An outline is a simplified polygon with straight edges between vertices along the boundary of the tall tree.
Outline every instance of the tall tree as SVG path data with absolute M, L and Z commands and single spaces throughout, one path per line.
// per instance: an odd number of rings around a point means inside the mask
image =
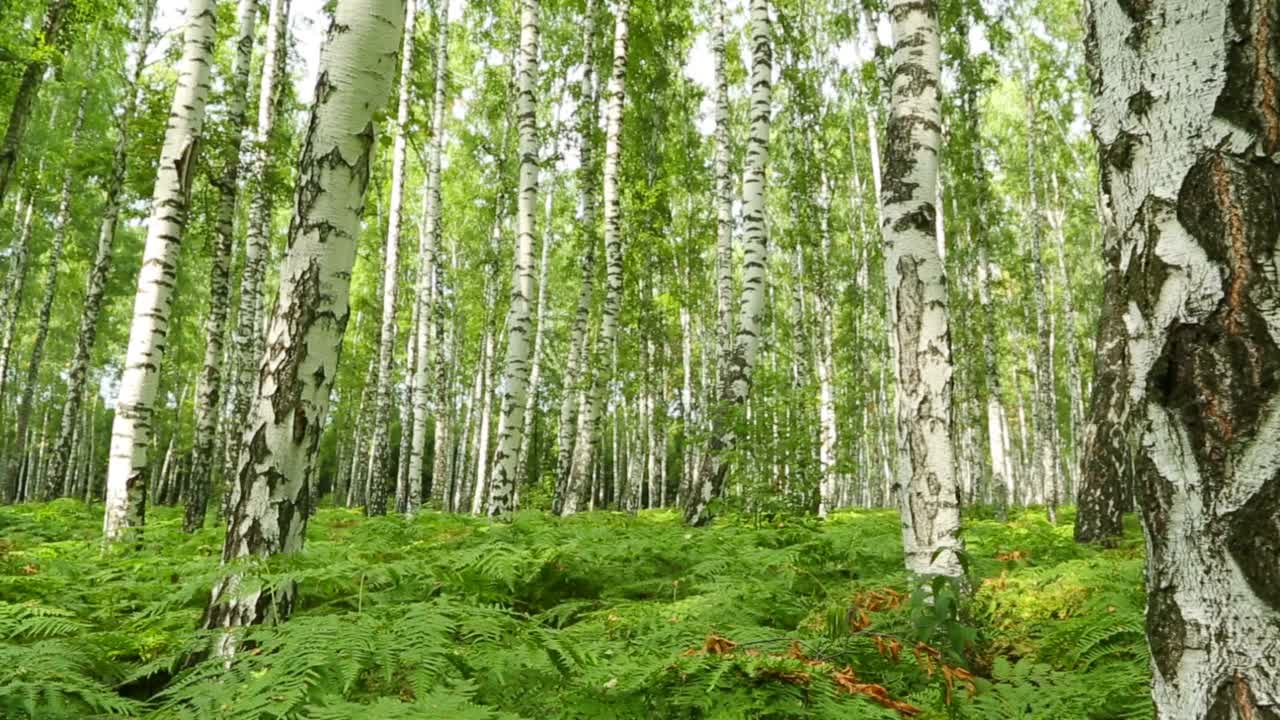
M 742 289 L 738 304 L 736 329 L 731 356 L 720 380 L 711 436 L 694 486 L 686 500 L 684 515 L 686 522 L 700 526 L 710 520 L 709 504 L 721 495 L 727 470 L 726 456 L 737 444 L 736 410 L 747 404 L 760 338 L 762 314 L 765 301 L 768 230 L 766 211 L 766 192 L 772 98 L 772 44 L 768 0 L 752 0 L 750 28 L 752 55 L 750 120 L 751 124 L 743 183 L 743 221 L 745 251 Z
M 218 195 L 216 213 L 214 250 L 210 270 L 210 299 L 204 326 L 205 348 L 203 366 L 197 380 L 195 408 L 195 430 L 192 460 L 193 475 L 183 523 L 184 532 L 193 532 L 203 526 L 208 500 L 212 487 L 223 375 L 224 338 L 231 299 L 230 274 L 235 237 L 235 221 L 241 171 L 241 153 L 244 130 L 247 123 L 246 106 L 258 8 L 258 0 L 238 0 L 235 34 L 233 38 L 234 53 L 227 96 L 229 133 L 226 165 L 214 182 Z
M 71 462 L 75 433 L 84 396 L 91 355 L 96 342 L 100 316 L 113 259 L 116 229 L 124 202 L 123 194 L 128 166 L 128 149 L 131 128 L 138 103 L 139 85 L 152 35 L 152 23 L 156 4 L 155 0 L 143 0 L 139 12 L 130 67 L 122 92 L 122 102 L 116 125 L 116 135 L 110 172 L 105 185 L 105 196 L 99 228 L 97 245 L 84 296 L 75 348 L 67 377 L 67 384 L 58 439 L 50 460 L 49 479 L 52 485 L 66 486 L 68 473 L 75 467 Z
M 16 204 L 19 230 L 14 246 L 9 268 L 0 297 L 0 361 L 0 404 L 5 400 L 5 392 L 13 348 L 31 254 L 30 246 L 34 219 L 34 191 L 29 191 L 24 196 L 20 195 Z
M 0 143 L 0 205 L 2 205 L 12 176 L 19 157 L 32 110 L 48 69 L 51 53 L 55 51 L 63 36 L 64 28 L 75 7 L 73 0 L 50 0 L 46 8 L 33 58 L 26 63 L 9 114 L 4 136 Z
M 1092 122 L 1102 155 L 1101 178 L 1126 275 L 1128 351 L 1127 395 L 1140 437 L 1138 496 L 1147 542 L 1147 634 L 1152 656 L 1154 703 L 1159 720 L 1218 720 L 1280 717 L 1280 566 L 1275 561 L 1280 548 L 1280 336 L 1274 268 L 1280 215 L 1280 9 L 1274 2 L 1223 0 L 1154 0 L 1148 3 L 1093 0 L 1087 48 L 1097 100 Z
M 732 358 L 734 326 L 732 308 L 733 299 L 732 194 L 733 190 L 730 162 L 732 152 L 729 113 L 730 109 L 726 63 L 726 22 L 724 0 L 715 0 L 711 42 L 714 61 L 715 127 L 714 181 L 716 214 L 716 276 L 718 359 L 717 373 L 720 378 L 726 374 Z
M 104 535 L 108 541 L 118 539 L 127 527 L 141 526 L 144 511 L 142 493 L 149 466 L 153 407 L 158 388 L 160 372 L 168 342 L 169 316 L 177 271 L 178 253 L 184 232 L 209 88 L 209 72 L 214 52 L 216 12 L 214 0 L 189 0 L 178 78 L 159 161 L 124 367 L 113 424 L 107 475 L 107 498 L 104 516 Z
M 956 551 L 961 550 L 959 503 L 950 426 L 952 373 L 946 278 L 936 239 L 936 190 L 941 129 L 939 90 L 940 44 L 937 5 L 933 0 L 892 0 L 888 8 L 895 42 L 889 116 L 884 150 L 881 218 L 890 306 L 895 309 L 892 332 L 897 342 L 898 458 L 897 482 L 907 569 L 917 576 L 960 576 L 962 571 Z
M 496 446 L 488 504 L 488 515 L 503 516 L 514 510 L 516 471 L 524 428 L 525 401 L 528 390 L 532 344 L 532 326 L 531 307 L 534 289 L 534 255 L 539 173 L 539 152 L 536 93 L 538 72 L 539 0 L 521 0 L 519 54 L 516 68 L 519 171 L 516 240 L 512 285 L 506 328 L 508 346 L 500 395 L 500 431 Z
M 373 114 L 387 102 L 395 72 L 406 0 L 346 0 L 336 5 L 320 57 L 313 109 L 298 166 L 298 188 L 275 308 L 268 331 L 267 352 L 261 362 L 256 396 L 245 432 L 245 451 L 233 489 L 222 562 L 296 552 L 302 548 L 316 459 L 350 310 L 349 291 L 375 138 Z M 287 617 L 297 592 L 295 586 L 246 586 L 238 566 L 215 585 L 204 623 L 207 628 L 236 628 Z M 239 644 L 235 631 L 222 633 L 216 652 L 231 656 Z
M 377 370 L 374 428 L 370 449 L 370 497 L 365 509 L 369 515 L 385 515 L 390 467 L 389 445 L 392 395 L 392 366 L 398 326 L 397 318 L 400 266 L 400 242 L 407 154 L 407 126 L 409 121 L 413 82 L 413 53 L 417 8 L 416 0 L 406 0 L 396 118 L 393 135 L 391 182 L 384 257 L 382 310 Z

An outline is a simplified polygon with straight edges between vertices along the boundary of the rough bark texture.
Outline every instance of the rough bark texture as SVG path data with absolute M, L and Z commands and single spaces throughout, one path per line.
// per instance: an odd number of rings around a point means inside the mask
M 1102 153 L 1101 182 L 1120 241 L 1129 365 L 1127 390 L 1141 444 L 1137 484 L 1147 545 L 1147 633 L 1153 660 L 1153 695 L 1159 720 L 1273 720 L 1280 717 L 1280 377 L 1280 294 L 1275 283 L 1280 214 L 1280 6 L 1269 0 L 1094 0 L 1088 50 L 1097 100 L 1093 125 Z
M 768 231 L 766 215 L 766 186 L 772 99 L 773 54 L 768 0 L 752 0 L 750 7 L 750 29 L 752 54 L 750 124 L 743 184 L 743 224 L 744 244 L 743 285 L 738 302 L 736 328 L 730 357 L 719 380 L 718 402 L 714 414 L 711 436 L 696 479 L 685 503 L 684 515 L 686 522 L 697 526 L 710 521 L 709 503 L 721 495 L 727 469 L 726 456 L 737 444 L 736 412 L 745 405 L 749 396 L 760 336 L 760 329 L 765 296 Z
M 731 151 L 730 142 L 728 82 L 726 74 L 726 50 L 725 43 L 726 25 L 724 0 L 716 0 L 714 6 L 715 15 L 711 39 L 714 62 L 715 102 L 715 154 L 714 159 L 716 216 L 717 220 L 716 261 L 718 376 L 724 376 L 729 366 L 733 349 L 734 326 L 733 311 L 732 182 L 730 163 Z
M 531 307 L 534 289 L 534 251 L 539 169 L 536 98 L 538 69 L 539 0 L 521 0 L 519 53 L 516 69 L 517 94 L 516 107 L 519 142 L 519 187 L 517 203 L 517 223 L 513 274 L 506 328 L 508 343 L 502 384 L 499 390 L 501 416 L 488 499 L 488 515 L 505 516 L 513 510 L 517 463 L 524 430 L 525 401 L 528 390 L 532 344 Z
M 134 39 L 134 50 L 119 117 L 110 173 L 105 184 L 105 199 L 99 229 L 97 246 L 84 297 L 74 353 L 69 369 L 59 437 L 50 462 L 49 471 L 50 482 L 69 486 L 68 472 L 75 467 L 70 461 L 88 374 L 89 364 L 96 340 L 97 328 L 112 262 L 116 228 L 123 203 L 122 193 L 127 171 L 127 155 L 130 127 L 137 107 L 139 79 L 144 68 L 147 49 L 150 45 L 156 0 L 143 0 Z
M 404 18 L 404 0 L 348 0 L 338 4 L 321 53 L 314 103 L 298 165 L 298 186 L 277 299 L 268 332 L 267 351 L 260 366 L 258 390 L 245 432 L 245 454 L 233 490 L 222 557 L 224 564 L 301 550 L 316 459 L 349 313 L 349 289 L 375 137 L 373 113 L 389 99 Z M 235 628 L 287 617 L 297 590 L 292 586 L 265 587 L 243 583 L 244 566 L 236 566 L 215 585 L 204 623 L 207 628 Z M 238 645 L 237 634 L 229 630 L 220 637 L 216 652 L 229 657 Z
M 385 515 L 387 495 L 390 484 L 390 455 L 388 446 L 390 433 L 394 352 L 398 328 L 397 313 L 400 267 L 400 239 L 403 220 L 405 169 L 407 154 L 407 128 L 413 81 L 413 53 L 417 8 L 416 0 L 406 0 L 396 118 L 392 151 L 392 171 L 384 257 L 382 309 L 376 386 L 374 427 L 370 450 L 370 493 L 366 510 L 369 515 Z
M 552 510 L 558 513 L 563 511 L 565 501 L 571 491 L 570 478 L 580 407 L 584 393 L 590 382 L 590 369 L 585 367 L 594 283 L 597 242 L 595 183 L 595 139 L 598 120 L 598 90 L 595 77 L 594 56 L 598 0 L 587 0 L 583 26 L 584 69 L 579 89 L 576 108 L 579 143 L 579 164 L 577 175 L 579 194 L 578 224 L 581 282 L 579 297 L 570 331 L 569 346 L 562 379 L 563 392 L 558 423 L 556 489 Z
M 962 572 L 956 551 L 961 549 L 958 487 L 956 483 L 950 425 L 952 368 L 945 269 L 937 250 L 935 193 L 941 132 L 939 90 L 940 46 L 936 3 L 931 0 L 893 0 L 888 8 L 896 40 L 891 100 L 884 153 L 882 230 L 886 246 L 886 270 L 897 343 L 898 459 L 897 490 L 901 513 L 907 569 L 916 576 L 960 576 Z
M 204 322 L 205 350 L 202 369 L 197 381 L 195 409 L 195 432 L 192 456 L 191 496 L 186 504 L 183 527 L 185 532 L 193 532 L 203 526 L 208 498 L 211 493 L 223 375 L 224 338 L 231 299 L 230 273 L 235 237 L 235 220 L 239 188 L 241 147 L 246 118 L 246 105 L 258 10 L 258 0 L 240 0 L 237 7 L 237 24 L 233 41 L 235 49 L 227 97 L 229 130 L 227 164 L 214 183 L 218 194 L 214 252 L 211 260 L 209 309 Z
M 620 0 L 616 8 L 613 61 L 607 93 L 605 152 L 603 174 L 603 197 L 604 241 L 606 260 L 606 289 L 600 329 L 593 350 L 585 360 L 590 362 L 590 385 L 586 388 L 578 420 L 577 436 L 562 511 L 566 515 L 576 511 L 570 498 L 580 496 L 589 483 L 600 421 L 603 412 L 605 387 L 611 376 L 605 369 L 617 341 L 618 323 L 622 300 L 624 263 L 619 181 L 626 72 L 628 57 L 630 0 Z
M 515 473 L 516 480 L 514 510 L 519 508 L 519 483 L 527 481 L 529 452 L 532 444 L 537 400 L 541 376 L 544 339 L 546 335 L 547 297 L 547 286 L 550 263 L 550 254 L 554 241 L 552 230 L 554 192 L 545 192 L 544 197 L 544 215 L 538 276 L 534 336 L 528 386 L 523 417 L 523 425 Z M 550 157 L 557 158 L 559 153 L 559 131 L 557 127 Z
M 441 2 L 437 18 L 434 100 L 424 204 L 424 225 L 420 239 L 416 299 L 420 315 L 420 323 L 415 337 L 417 362 L 412 382 L 413 418 L 408 472 L 412 483 L 423 475 L 430 393 L 430 371 L 432 364 L 428 362 L 429 339 L 433 328 L 442 332 L 437 283 L 441 214 L 440 184 L 441 164 L 446 126 L 446 115 L 448 48 L 448 14 L 450 2 Z M 447 430 L 447 424 L 441 420 L 447 415 L 445 388 L 437 386 L 438 395 L 435 444 L 437 458 L 446 439 L 440 434 Z M 440 386 L 447 369 L 437 336 L 435 365 Z M 433 470 L 433 499 L 442 502 L 444 478 Z
M 262 289 L 266 263 L 270 253 L 273 206 L 271 188 L 267 185 L 270 162 L 269 145 L 277 116 L 280 78 L 286 77 L 288 20 L 290 0 L 271 0 L 258 93 L 258 113 L 256 130 L 252 138 L 247 180 L 249 202 L 244 261 L 236 326 L 233 332 L 235 356 L 233 364 L 234 380 L 229 386 L 231 414 L 228 420 L 223 475 L 228 484 L 237 475 L 242 447 L 242 432 L 248 415 L 260 360 L 263 353 L 262 323 L 263 315 Z
M 195 170 L 198 143 L 202 132 L 215 39 L 215 9 L 213 0 L 190 0 L 177 84 L 159 162 L 123 372 L 112 431 L 107 477 L 107 499 L 104 517 L 104 535 L 108 541 L 117 539 L 128 527 L 141 523 L 142 487 L 148 474 L 153 408 L 167 342 L 170 306 Z
M 48 69 L 45 52 L 59 43 L 61 34 L 74 6 L 73 0 L 50 0 L 45 12 L 41 28 L 38 52 L 38 58 L 29 62 L 23 72 L 14 96 L 3 139 L 0 143 L 0 205 L 2 205 L 21 150 L 31 112 Z

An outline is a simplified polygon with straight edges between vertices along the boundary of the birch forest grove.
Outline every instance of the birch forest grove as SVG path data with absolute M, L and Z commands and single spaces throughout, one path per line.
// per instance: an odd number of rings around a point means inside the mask
M 802 720 L 1280 720 L 1280 0 L 0 0 L 0 718 L 7 720 Z

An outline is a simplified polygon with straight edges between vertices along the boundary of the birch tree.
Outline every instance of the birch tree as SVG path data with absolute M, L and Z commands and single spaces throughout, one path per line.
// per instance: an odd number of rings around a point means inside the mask
M 729 101 L 725 44 L 726 26 L 724 0 L 715 0 L 711 42 L 714 60 L 715 124 L 715 154 L 714 158 L 716 218 L 717 227 L 716 248 L 717 333 L 719 342 L 718 377 L 724 376 L 731 361 L 734 330 L 732 308 L 733 297 L 732 194 L 733 190 L 730 163 L 732 149 L 729 122 Z
M 147 51 L 151 44 L 152 24 L 156 4 L 155 0 L 143 0 L 134 36 L 132 57 L 123 90 L 123 101 L 116 125 L 116 137 L 112 154 L 111 170 L 105 185 L 105 197 L 95 253 L 83 300 L 75 348 L 67 376 L 67 384 L 58 439 L 50 457 L 49 482 L 63 485 L 67 483 L 67 474 L 72 467 L 71 460 L 75 432 L 83 400 L 91 356 L 96 342 L 100 316 L 113 259 L 116 231 L 124 201 L 122 196 L 128 167 L 128 147 L 130 130 L 138 104 L 139 86 Z
M 895 308 L 892 331 L 897 347 L 898 456 L 897 481 L 907 570 L 918 576 L 959 576 L 963 573 L 956 552 L 961 549 L 958 487 L 955 478 L 950 422 L 952 372 L 945 270 L 936 246 L 936 187 L 941 134 L 939 90 L 940 48 L 937 6 L 933 0 L 894 0 L 888 5 L 895 42 L 889 114 L 882 166 L 882 229 L 890 307 Z
M 770 126 L 772 107 L 772 43 L 768 0 L 752 0 L 750 7 L 750 28 L 752 55 L 750 117 L 751 124 L 743 182 L 743 214 L 744 244 L 743 285 L 738 302 L 736 327 L 731 357 L 719 382 L 718 395 L 711 436 L 694 485 L 685 503 L 684 516 L 688 524 L 701 525 L 710 521 L 709 503 L 721 496 L 727 471 L 726 456 L 737 445 L 735 410 L 745 405 L 749 396 L 761 330 L 762 311 L 765 303 L 768 232 L 766 213 L 766 192 Z
M 235 220 L 239 188 L 241 147 L 246 118 L 246 105 L 258 10 L 258 0 L 239 0 L 233 45 L 235 49 L 227 98 L 229 129 L 227 164 L 214 182 L 218 195 L 215 225 L 215 245 L 210 271 L 210 300 L 204 326 L 205 346 L 203 365 L 196 386 L 194 445 L 192 451 L 192 493 L 187 503 L 183 526 L 184 531 L 193 532 L 203 526 L 207 503 L 212 487 L 218 417 L 221 396 L 223 373 L 224 338 L 231 297 L 230 274 L 235 235 Z
M 176 87 L 157 172 L 122 377 L 113 424 L 106 482 L 107 494 L 103 532 L 108 541 L 116 540 L 127 528 L 141 525 L 143 510 L 141 492 L 149 470 L 153 407 L 166 348 L 170 309 L 177 268 L 178 253 L 184 231 L 209 88 L 209 68 L 212 63 L 216 14 L 213 0 L 190 0 Z
M 393 138 L 391 183 L 384 255 L 382 313 L 377 371 L 374 429 L 370 450 L 370 495 L 366 510 L 369 515 L 385 515 L 390 463 L 388 444 L 390 431 L 392 391 L 392 366 L 397 333 L 397 305 L 399 289 L 400 262 L 399 257 L 407 151 L 406 131 L 409 118 L 413 79 L 413 51 L 417 9 L 416 0 L 406 0 L 397 107 Z
M 222 556 L 224 564 L 302 549 L 316 458 L 349 314 L 349 290 L 375 137 L 372 114 L 389 99 L 405 14 L 405 0 L 346 0 L 336 6 L 321 53 L 314 104 L 298 166 L 298 187 L 278 294 L 259 371 L 260 380 L 245 433 L 245 454 L 231 494 L 231 508 Z M 243 567 L 233 567 L 215 586 L 203 625 L 211 629 L 226 628 L 217 645 L 218 655 L 231 656 L 239 643 L 234 628 L 286 618 L 297 593 L 292 585 L 271 588 L 244 582 Z
M 32 111 L 49 67 L 48 53 L 60 43 L 64 29 L 74 11 L 75 3 L 71 0 L 49 0 L 42 22 L 35 59 L 28 62 L 23 70 L 8 117 L 4 136 L 0 143 L 0 206 L 4 200 L 20 154 Z
M 520 159 L 515 257 L 506 329 L 508 343 L 503 380 L 500 389 L 500 433 L 497 439 L 488 504 L 488 515 L 505 516 L 514 510 L 516 471 L 524 429 L 525 400 L 528 390 L 532 344 L 532 320 L 530 311 L 534 292 L 534 250 L 538 193 L 539 155 L 536 96 L 538 69 L 539 0 L 521 0 L 520 25 L 520 47 L 516 69 L 517 95 L 518 154 Z
M 1280 573 L 1275 559 L 1280 547 L 1280 362 L 1276 238 L 1280 231 L 1280 94 L 1277 41 L 1280 13 L 1274 3 L 1225 0 L 1154 0 L 1150 3 L 1092 0 L 1087 49 L 1096 97 L 1093 126 L 1100 147 L 1102 187 L 1119 240 L 1121 269 L 1130 277 L 1123 318 L 1128 338 L 1127 395 L 1140 440 L 1138 496 L 1147 543 L 1147 635 L 1152 655 L 1154 703 L 1159 720 L 1210 720 L 1280 716 Z

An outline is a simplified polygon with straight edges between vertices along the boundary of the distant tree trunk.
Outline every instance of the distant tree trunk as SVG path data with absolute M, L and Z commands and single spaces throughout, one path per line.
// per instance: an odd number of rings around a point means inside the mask
M 716 257 L 717 323 L 717 377 L 722 378 L 728 373 L 734 345 L 733 290 L 734 292 L 732 234 L 733 230 L 732 207 L 733 186 L 730 166 L 731 144 L 725 38 L 726 26 L 724 0 L 715 0 L 711 42 L 714 59 L 715 105 L 715 126 L 714 187 L 717 224 Z
M 1124 384 L 1141 442 L 1137 470 L 1139 504 L 1147 541 L 1147 633 L 1153 665 L 1153 695 L 1157 720 L 1271 720 L 1280 716 L 1280 521 L 1280 322 L 1275 274 L 1280 218 L 1280 10 L 1274 2 L 1231 0 L 1154 0 L 1148 3 L 1094 0 L 1088 18 L 1087 54 L 1097 100 L 1092 125 L 1102 153 L 1101 180 L 1127 281 L 1107 288 L 1124 292 L 1128 363 Z
M 892 0 L 889 8 L 895 39 L 894 72 L 884 160 L 882 232 L 886 243 L 886 269 L 897 342 L 897 379 L 899 464 L 897 482 L 907 569 L 917 577 L 963 575 L 957 553 L 961 549 L 959 505 L 950 428 L 952 369 L 945 271 L 937 250 L 935 192 L 940 144 L 940 112 L 939 91 L 940 45 L 936 2 L 932 0 Z
M 525 402 L 529 390 L 530 356 L 532 349 L 530 306 L 533 300 L 534 261 L 539 165 L 536 101 L 538 66 L 539 0 L 520 0 L 520 49 L 516 68 L 517 86 L 516 110 L 518 122 L 520 168 L 516 241 L 511 293 L 507 319 L 507 349 L 503 379 L 500 388 L 500 431 L 496 446 L 488 502 L 488 515 L 504 516 L 514 510 L 514 496 L 520 447 L 523 441 Z
M 230 275 L 235 236 L 235 221 L 239 187 L 241 146 L 246 119 L 246 105 L 258 7 L 258 0 L 238 0 L 237 27 L 233 44 L 235 48 L 227 98 L 229 137 L 227 163 L 220 176 L 213 182 L 218 192 L 217 216 L 215 226 L 216 241 L 211 264 L 209 309 L 204 322 L 205 350 L 202 369 L 196 387 L 194 444 L 192 451 L 192 495 L 185 509 L 183 527 L 184 532 L 193 532 L 203 526 L 208 500 L 212 487 L 223 375 L 224 339 L 231 297 Z
M 67 475 L 75 466 L 70 459 L 84 395 L 89 365 L 96 340 L 97 328 L 113 258 L 115 232 L 123 202 L 122 196 L 127 170 L 127 153 L 130 129 L 137 106 L 139 83 L 151 37 L 156 0 L 143 0 L 134 40 L 133 58 L 124 89 L 122 108 L 119 117 L 110 173 L 105 186 L 105 202 L 100 223 L 96 253 L 87 283 L 72 362 L 69 369 L 59 437 L 50 459 L 49 482 L 66 487 L 69 483 Z
M 439 346 L 442 317 L 437 307 L 440 303 L 438 283 L 441 228 L 441 203 L 440 192 L 441 164 L 446 128 L 446 115 L 448 48 L 448 15 L 450 2 L 441 2 L 436 20 L 435 82 L 431 134 L 429 142 L 427 175 L 424 196 L 424 225 L 420 239 L 416 300 L 421 320 L 415 336 L 417 364 L 411 385 L 413 411 L 409 463 L 410 482 L 419 482 L 424 470 L 430 390 L 429 338 L 433 331 L 437 334 L 436 353 L 437 386 L 436 429 L 436 461 L 433 470 L 433 498 L 443 499 L 434 487 L 442 481 L 440 461 L 440 443 L 444 443 L 442 417 L 447 417 L 447 389 L 442 387 L 447 368 Z M 411 508 L 418 504 L 411 499 Z
M 750 118 L 751 125 L 743 184 L 743 219 L 745 252 L 742 287 L 732 353 L 721 376 L 711 436 L 694 485 L 685 503 L 684 516 L 687 523 L 700 526 L 710 521 L 709 503 L 721 496 L 727 468 L 725 455 L 736 446 L 735 409 L 744 406 L 750 393 L 765 296 L 768 233 L 765 202 L 772 96 L 772 44 L 768 0 L 750 0 L 752 57 Z
M 16 90 L 6 126 L 5 134 L 0 144 L 0 205 L 2 205 L 14 170 L 16 166 L 31 113 L 48 68 L 48 53 L 57 46 L 63 29 L 75 6 L 74 0 L 50 0 L 44 15 L 38 42 L 37 57 L 26 64 Z
M 126 528 L 142 526 L 141 485 L 147 476 L 154 400 L 168 340 L 169 311 L 177 273 L 178 256 L 186 221 L 209 88 L 209 74 L 213 59 L 216 14 L 213 0 L 189 0 L 183 50 L 169 121 L 159 159 L 146 242 L 144 247 L 122 379 L 116 405 L 107 475 L 107 499 L 104 517 L 104 534 L 107 542 L 118 540 Z
M 0 298 L 0 310 L 3 314 L 0 318 L 0 402 L 4 401 L 12 353 L 13 343 L 17 333 L 17 327 L 31 254 L 30 244 L 33 225 L 34 203 L 34 191 L 26 194 L 24 207 L 21 195 L 18 201 L 18 214 L 21 218 L 17 241 L 14 244 L 14 251 L 10 269 L 3 286 L 3 294 Z
M 1052 178 L 1057 208 L 1049 214 L 1050 224 L 1055 233 L 1057 248 L 1057 274 L 1060 280 L 1062 296 L 1064 332 L 1060 333 L 1066 348 L 1069 408 L 1071 421 L 1069 425 L 1071 448 L 1070 461 L 1067 465 L 1071 490 L 1078 492 L 1080 459 L 1082 455 L 1079 431 L 1084 425 L 1083 392 L 1075 305 L 1066 255 L 1067 241 L 1065 224 L 1066 212 L 1061 201 L 1058 179 L 1056 173 Z M 1063 500 L 1070 502 L 1071 492 L 1064 492 Z
M 570 332 L 569 347 L 563 375 L 563 393 L 558 424 L 556 486 L 553 510 L 561 513 L 568 490 L 580 407 L 584 393 L 590 382 L 590 374 L 586 356 L 595 274 L 595 257 L 597 241 L 595 185 L 596 175 L 595 137 L 598 120 L 598 91 L 595 78 L 594 57 L 598 0 L 587 0 L 583 26 L 584 68 L 578 95 L 576 112 L 579 140 L 579 166 L 577 172 L 579 207 L 577 227 L 581 270 L 581 288 Z
M 1013 490 L 1013 469 L 1010 457 L 1010 448 L 1008 418 L 1003 403 L 1003 394 L 996 346 L 996 329 L 990 287 L 993 265 L 988 261 L 985 240 L 981 240 L 978 250 L 978 278 L 980 305 L 983 317 L 983 345 L 984 375 L 989 452 L 992 471 L 991 481 L 997 512 L 1004 514 L 1012 500 Z
M 392 86 L 404 14 L 405 0 L 347 0 L 337 5 L 321 52 L 314 105 L 298 166 L 298 190 L 280 282 L 254 405 L 245 432 L 245 456 L 234 484 L 222 562 L 300 551 L 304 540 L 310 488 L 349 311 L 349 290 L 374 146 L 373 113 L 387 101 Z M 283 619 L 288 615 L 297 592 L 294 585 L 246 588 L 242 576 L 234 571 L 215 584 L 204 622 L 206 629 L 227 629 L 216 642 L 219 656 L 231 657 L 240 642 L 234 628 Z
M 23 455 L 26 438 L 44 357 L 58 281 L 59 266 L 62 260 L 70 217 L 74 175 L 72 164 L 68 162 L 64 169 L 60 187 L 58 207 L 53 226 L 53 237 L 48 255 L 44 291 L 32 344 L 31 354 L 22 388 L 15 424 L 17 445 L 13 457 L 19 458 Z M 77 113 L 68 143 L 68 158 L 77 157 L 79 138 L 84 125 L 88 94 L 87 89 L 81 89 Z M 21 468 L 12 463 L 6 471 L 10 487 L 16 486 Z M 31 466 L 27 470 L 29 490 L 40 480 L 39 467 Z
M 437 263 L 436 299 L 433 310 L 433 322 L 436 340 L 436 359 L 434 368 L 436 375 L 436 411 L 433 438 L 434 452 L 432 474 L 432 490 L 433 506 L 446 511 L 454 479 L 453 466 L 453 449 L 450 424 L 452 418 L 451 393 L 454 344 L 451 332 L 446 332 L 444 325 L 444 303 L 439 299 L 441 268 Z
M 272 234 L 273 195 L 268 178 L 271 161 L 270 142 L 277 117 L 281 112 L 279 100 L 282 76 L 287 80 L 288 23 L 290 0 L 271 0 L 258 91 L 258 112 L 255 131 L 251 139 L 246 188 L 249 198 L 243 269 L 236 325 L 233 331 L 234 349 L 234 377 L 228 384 L 230 413 L 227 421 L 226 446 L 223 461 L 223 480 L 229 485 L 237 477 L 242 445 L 242 431 L 247 420 L 263 348 L 263 312 L 262 289 Z
M 391 185 L 384 259 L 381 326 L 377 370 L 374 425 L 370 453 L 370 498 L 365 511 L 372 516 L 386 514 L 386 502 L 389 485 L 390 457 L 388 447 L 390 433 L 394 352 L 398 328 L 397 313 L 400 267 L 399 256 L 407 148 L 407 128 L 413 84 L 413 49 L 417 9 L 416 0 L 406 0 L 396 121 L 393 139 Z
M 823 179 L 819 211 L 821 215 L 820 267 L 814 268 L 812 274 L 816 277 L 815 292 L 818 329 L 814 344 L 815 354 L 815 368 L 819 385 L 819 461 L 821 476 L 821 489 L 819 501 L 819 514 L 822 518 L 840 505 L 839 492 L 840 478 L 837 470 L 838 424 L 835 391 L 834 317 L 837 311 L 833 301 L 830 274 L 828 269 L 831 258 L 830 197 Z
M 591 379 L 578 420 L 578 432 L 562 512 L 567 512 L 569 496 L 581 493 L 588 484 L 608 378 L 603 366 L 616 344 L 618 323 L 623 291 L 623 249 L 619 181 L 626 72 L 629 46 L 629 17 L 631 0 L 619 0 L 616 8 L 613 61 L 607 94 L 608 99 L 603 180 L 604 241 L 606 258 L 606 291 L 600 331 L 589 358 Z

